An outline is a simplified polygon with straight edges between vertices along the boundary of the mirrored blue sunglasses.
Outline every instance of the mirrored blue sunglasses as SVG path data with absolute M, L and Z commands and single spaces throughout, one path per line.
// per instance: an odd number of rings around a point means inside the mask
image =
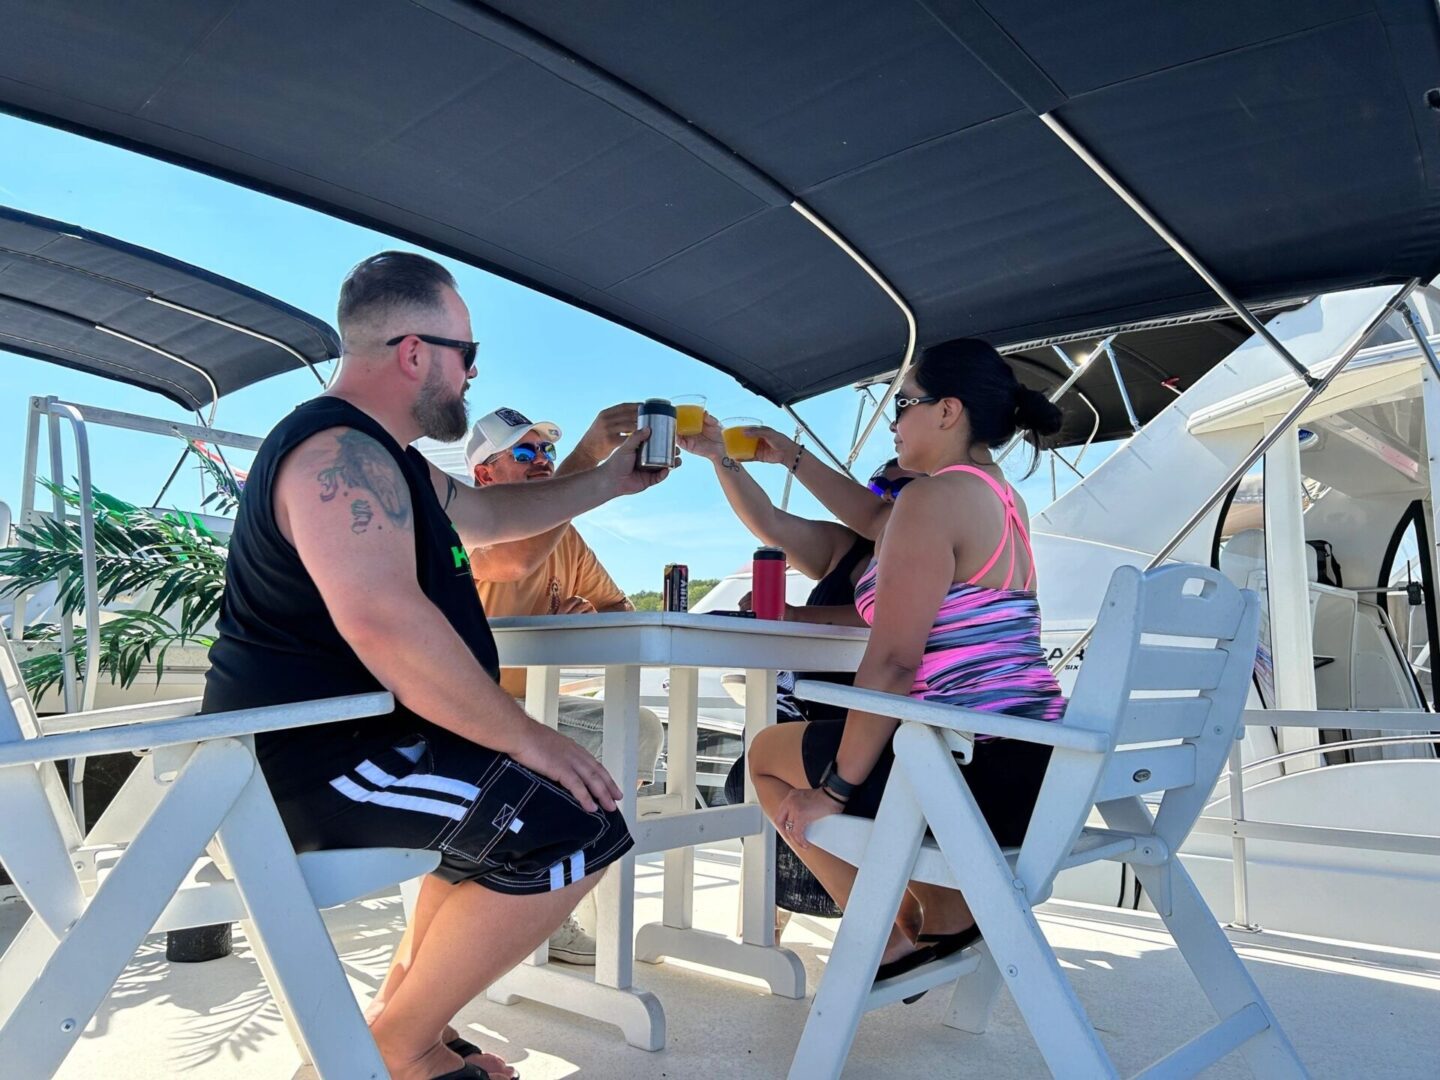
M 531 464 L 542 454 L 552 465 L 556 459 L 556 448 L 554 442 L 546 442 L 537 443 L 523 442 L 510 447 L 510 452 L 515 462 L 522 464 Z

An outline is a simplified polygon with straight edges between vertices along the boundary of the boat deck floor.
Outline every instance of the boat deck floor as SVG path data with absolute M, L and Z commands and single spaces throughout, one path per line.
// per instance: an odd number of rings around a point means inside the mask
M 783 1077 L 811 1003 L 770 996 L 757 986 L 671 963 L 638 967 L 635 983 L 658 994 L 667 1012 L 668 1044 L 659 1054 L 630 1048 L 613 1027 L 530 1002 L 505 1007 L 477 999 L 457 1019 L 464 1034 L 519 1066 L 527 1080 L 583 1076 L 613 1078 Z M 306 1080 L 314 1074 L 300 1062 L 238 927 L 234 955 L 201 965 L 168 965 L 162 936 L 147 939 L 58 1075 L 63 1078 L 126 1076 L 127 1080 L 180 1076 L 203 1080 Z M 1428 1078 L 1440 1076 L 1440 955 L 1263 932 L 1231 935 L 1313 1077 Z M 1122 1074 L 1138 1071 L 1210 1023 L 1209 1007 L 1155 916 L 1077 904 L 1051 903 L 1040 919 Z M 846 1077 L 1026 1077 L 1046 1075 L 1039 1053 L 1008 996 L 999 1001 L 989 1032 L 977 1037 L 941 1025 L 949 993 L 941 987 L 913 1006 L 895 1005 L 869 1014 L 861 1024 Z M 371 897 L 326 914 L 354 991 L 363 999 L 375 992 L 403 925 L 398 892 Z M 696 925 L 733 933 L 738 892 L 738 851 L 715 848 L 697 853 Z M 783 939 L 804 958 L 814 995 L 837 923 L 796 916 Z M 660 918 L 661 864 L 655 857 L 637 867 L 637 925 Z M 26 914 L 19 902 L 0 906 L 0 949 L 7 945 Z M 1249 1077 L 1243 1058 L 1235 1056 L 1207 1071 L 1206 1077 Z

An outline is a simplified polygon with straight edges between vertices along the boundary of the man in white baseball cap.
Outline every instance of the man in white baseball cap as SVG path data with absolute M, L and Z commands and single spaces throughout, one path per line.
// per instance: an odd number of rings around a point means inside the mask
M 482 606 L 489 617 L 555 615 L 633 610 L 631 603 L 569 521 L 537 536 L 470 550 L 471 569 Z M 554 476 L 591 469 L 610 456 L 636 426 L 637 404 L 627 403 L 602 411 L 557 471 L 555 442 L 561 438 L 561 428 L 549 421 L 535 422 L 514 409 L 500 408 L 479 419 L 466 443 L 467 463 L 477 487 L 547 481 Z M 602 748 L 603 702 L 589 697 L 561 695 L 558 730 L 598 757 Z M 550 936 L 550 958 L 585 966 L 595 963 L 595 941 L 572 915 Z M 651 783 L 663 738 L 663 726 L 653 711 L 640 709 L 638 784 Z M 527 686 L 525 669 L 501 669 L 500 688 L 523 702 Z M 582 915 L 589 911 L 582 900 Z
M 554 443 L 562 437 L 561 429 L 551 421 L 533 422 L 516 410 L 502 407 L 486 415 L 476 422 L 467 440 L 465 450 L 467 462 L 471 469 L 515 445 L 532 433 L 538 439 Z

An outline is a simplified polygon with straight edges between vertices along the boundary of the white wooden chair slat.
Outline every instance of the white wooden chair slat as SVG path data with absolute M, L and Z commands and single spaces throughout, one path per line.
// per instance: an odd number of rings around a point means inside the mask
M 1119 730 L 1118 742 L 1122 743 L 1169 740 L 1195 737 L 1202 732 L 1211 710 L 1211 701 L 1207 698 L 1195 696 L 1191 697 L 1158 697 L 1148 698 L 1132 697 L 1126 706 Z
M 1140 645 L 1137 651 L 1134 680 L 1131 685 L 1133 690 L 1164 690 L 1184 687 L 1192 689 L 1211 690 L 1218 686 L 1226 665 L 1226 654 L 1216 650 L 1167 645 Z
M 52 761 L 27 768 L 0 772 L 0 812 L 4 827 L 0 831 L 0 858 L 26 902 L 55 937 L 80 916 L 85 902 L 83 892 L 73 872 L 69 852 L 79 841 L 79 833 L 64 785 Z M 6 709 L 0 710 L 0 746 L 34 739 L 39 731 L 36 713 L 7 637 L 0 632 L 0 676 L 4 682 Z
M 148 933 L 239 919 L 304 1060 L 322 1076 L 380 1080 L 386 1073 L 317 911 L 434 869 L 438 853 L 395 849 L 361 849 L 295 854 L 254 756 L 253 733 L 388 713 L 394 700 L 385 692 L 195 717 L 197 701 L 174 702 L 70 715 L 52 724 L 38 722 L 7 639 L 0 631 L 0 824 L 0 858 L 33 912 L 0 960 L 0 1057 L 5 1075 L 42 1078 L 53 1074 Z M 82 839 L 53 763 L 62 758 L 154 749 L 139 764 L 90 833 Z
M 1097 802 L 1167 790 L 1192 784 L 1196 776 L 1194 746 L 1184 742 L 1172 745 L 1115 751 L 1105 766 L 1093 801 Z
M 1146 634 L 1219 639 L 1235 638 L 1246 613 L 1246 601 L 1241 594 L 1221 591 L 1207 580 L 1191 587 L 1191 592 L 1168 590 L 1157 593 L 1146 593 L 1142 617 Z M 1168 570 L 1173 567 L 1167 566 L 1159 569 Z
M 1176 564 L 1143 574 L 1129 567 L 1115 571 L 1065 717 L 1055 724 L 1007 723 L 969 710 L 802 680 L 796 695 L 901 719 L 894 740 L 896 760 L 875 821 L 831 816 L 813 824 L 809 840 L 859 867 L 855 885 L 789 1075 L 794 1080 L 838 1077 L 863 1012 L 938 982 L 932 964 L 871 990 L 871 981 L 906 881 L 921 880 L 962 890 L 984 934 L 973 969 L 959 978 L 945 1023 L 960 1030 L 982 1033 L 1001 982 L 1008 986 L 1050 1069 L 1057 1075 L 1116 1076 L 1115 1069 L 1033 915 L 1060 869 L 1108 858 L 1130 863 L 1219 1018 L 1211 1030 L 1163 1059 L 1149 1075 L 1193 1075 L 1238 1047 L 1259 1076 L 1304 1077 L 1304 1067 L 1175 853 L 1210 795 L 1240 723 L 1258 636 L 1259 602 L 1212 569 Z M 998 847 L 951 752 L 970 729 L 1054 746 L 1027 835 L 1019 849 Z M 1211 639 L 1205 645 L 1157 643 L 1155 637 Z M 1137 795 L 1163 792 L 1154 817 Z M 1107 827 L 1085 827 L 1097 808 Z M 975 768 L 984 768 L 984 744 L 977 744 Z M 1078 739 L 1055 738 L 1056 731 L 1072 731 Z

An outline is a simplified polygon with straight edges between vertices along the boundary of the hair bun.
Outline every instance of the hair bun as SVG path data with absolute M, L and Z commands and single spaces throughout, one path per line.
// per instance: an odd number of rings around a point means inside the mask
M 1063 420 L 1063 414 L 1060 408 L 1040 392 L 1022 385 L 1017 388 L 1015 395 L 1015 420 L 1017 429 L 1033 432 L 1039 436 L 1050 436 L 1060 431 Z

